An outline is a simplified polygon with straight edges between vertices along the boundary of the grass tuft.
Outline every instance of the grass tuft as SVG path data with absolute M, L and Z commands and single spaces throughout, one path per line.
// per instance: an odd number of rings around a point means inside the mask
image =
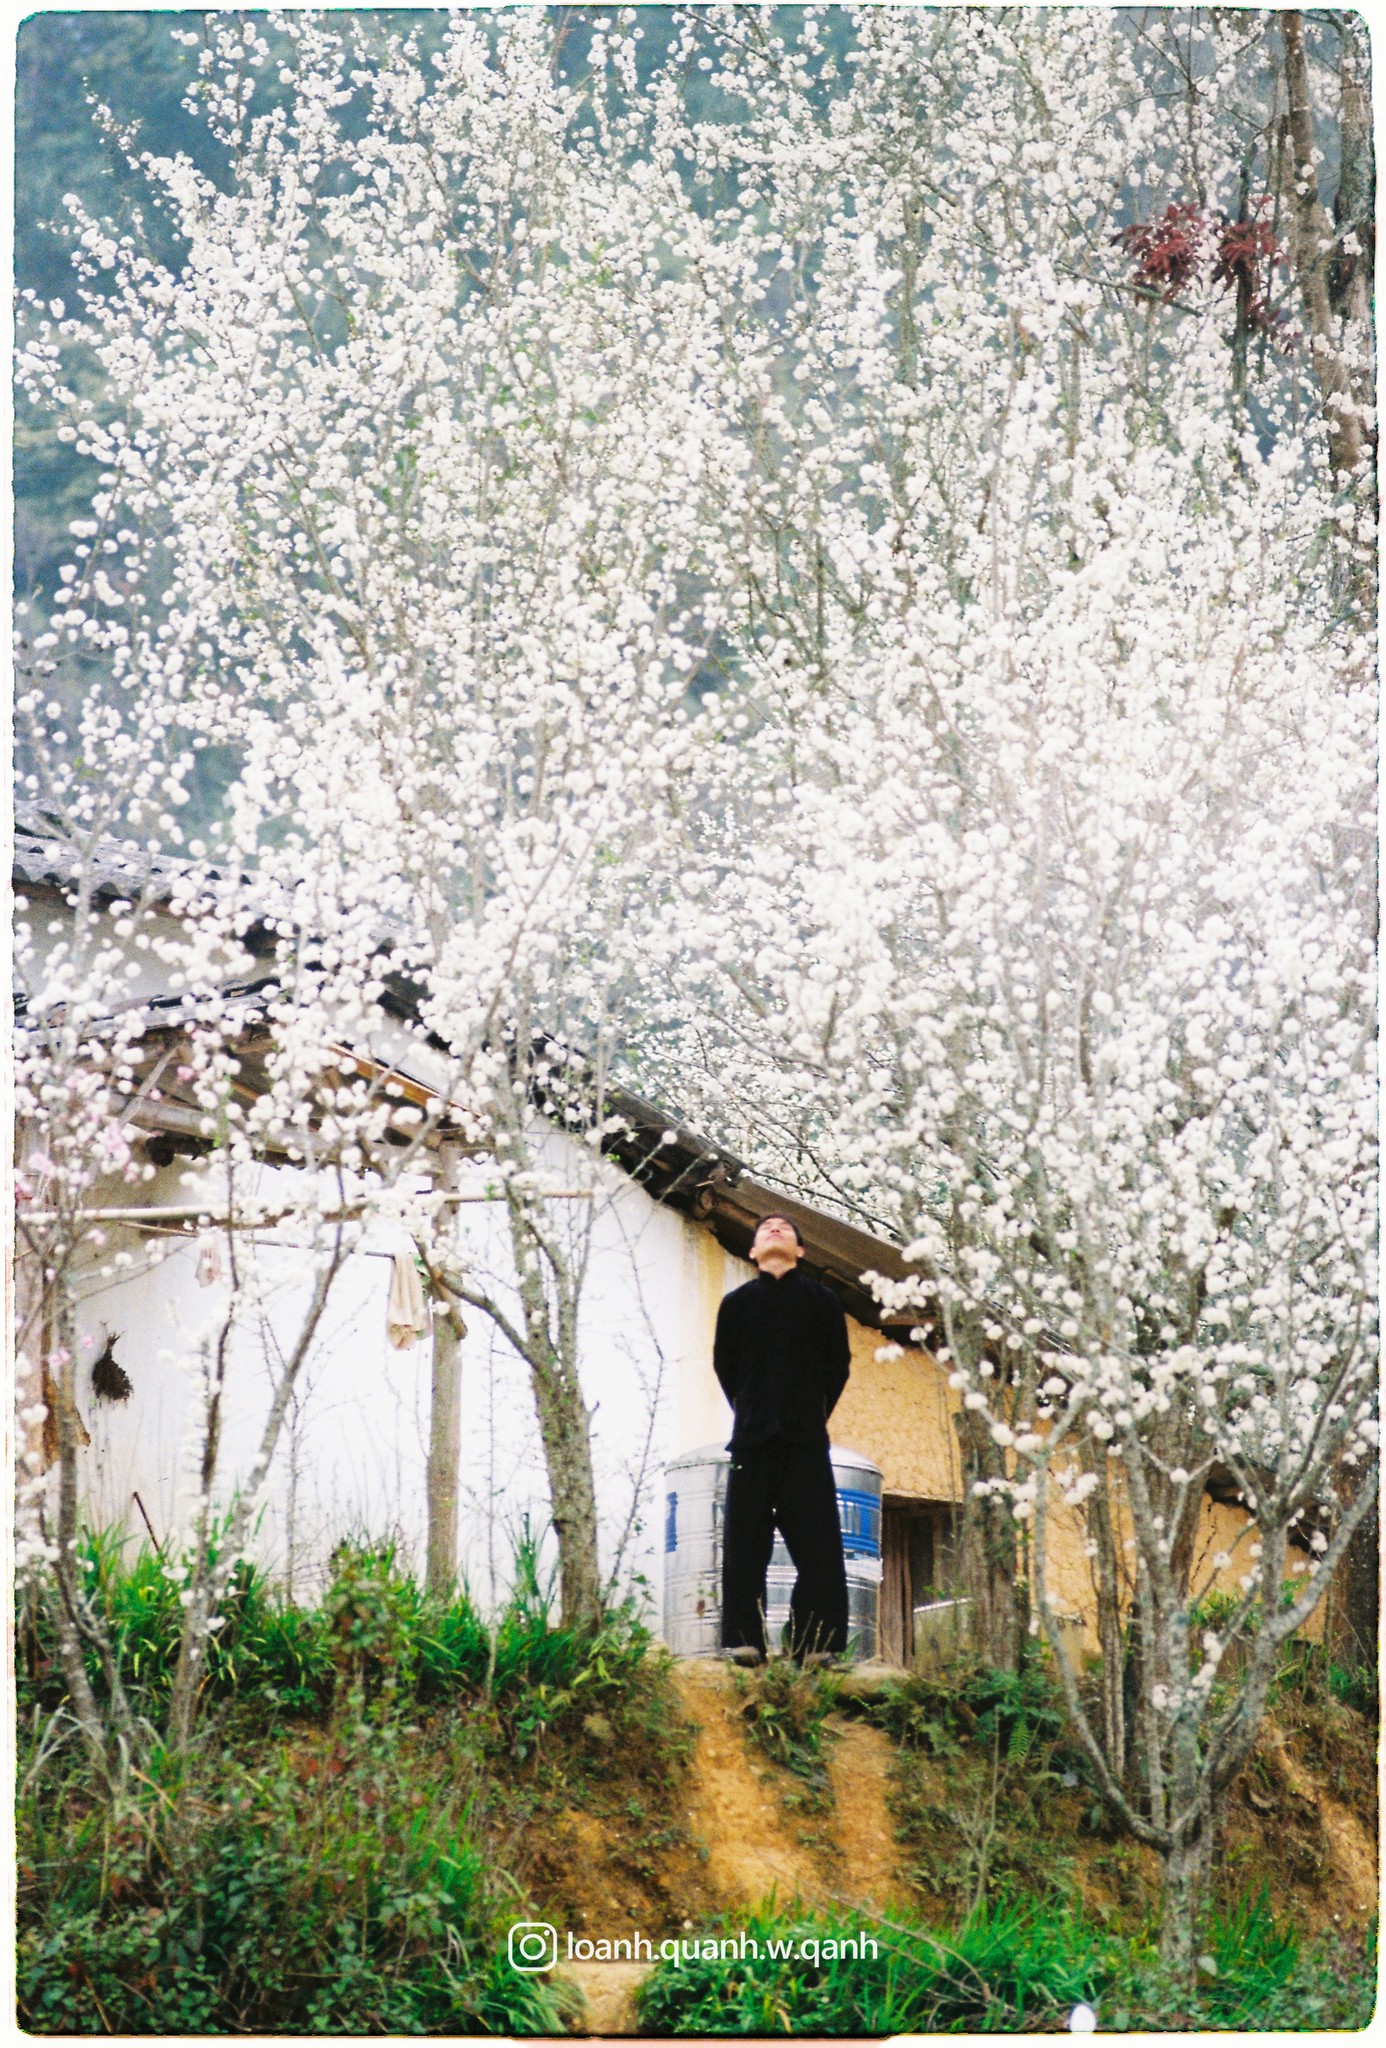
M 750 1740 L 763 1755 L 792 1774 L 801 1784 L 796 1803 L 805 1811 L 822 1813 L 830 1808 L 833 1799 L 826 1755 L 834 1733 L 825 1725 L 838 1700 L 839 1683 L 827 1672 L 806 1671 L 787 1657 L 772 1657 L 764 1666 L 733 1672 L 740 1710 Z
M 1095 2006 L 1103 2030 L 1354 2028 L 1367 2024 L 1375 1998 L 1375 1952 L 1338 1940 L 1302 1952 L 1291 1929 L 1275 1921 L 1262 1892 L 1206 1926 L 1208 1969 L 1192 1997 L 1167 1983 L 1145 1938 L 1115 1939 L 1072 1907 L 1054 1914 L 1007 1898 L 978 1911 L 950 1933 L 906 1921 L 883 1923 L 864 1915 L 778 1914 L 769 1906 L 743 1923 L 721 1922 L 707 1932 L 716 1940 L 745 1932 L 759 1947 L 759 1955 L 687 1955 L 660 1963 L 641 1989 L 638 2012 L 646 2031 L 674 2035 L 761 2036 L 776 2034 L 851 2035 L 1041 2031 L 1061 2030 L 1078 2003 Z
M 20 1633 L 25 1739 L 20 1754 L 18 1994 L 22 2022 L 34 2033 L 561 2033 L 576 2009 L 573 1993 L 508 1966 L 506 1930 L 529 1912 L 515 1826 L 554 1785 L 615 1772 L 623 1744 L 653 1750 L 663 1666 L 628 1606 L 587 1633 L 556 1628 L 531 1548 L 520 1554 L 513 1599 L 489 1631 L 463 1592 L 446 1601 L 427 1594 L 401 1565 L 391 1545 L 341 1544 L 321 1604 L 302 1609 L 274 1595 L 251 1565 L 237 1567 L 222 1626 L 211 1639 L 201 1721 L 192 1749 L 177 1756 L 156 1745 L 150 1765 L 110 1797 L 93 1785 L 61 1688 L 48 1614 L 28 1593 Z M 181 1620 L 181 1576 L 162 1554 L 89 1535 L 82 1558 L 92 1599 L 105 1616 L 131 1699 L 157 1731 L 166 1708 Z M 557 1772 L 539 1754 L 556 1744 Z

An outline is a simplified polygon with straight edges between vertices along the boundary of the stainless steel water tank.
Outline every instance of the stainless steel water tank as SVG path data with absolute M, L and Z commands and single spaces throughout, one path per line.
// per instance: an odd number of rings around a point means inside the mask
M 723 1522 L 729 1454 L 722 1446 L 708 1446 L 677 1457 L 666 1469 L 664 1551 L 664 1638 L 675 1657 L 714 1656 L 719 1652 Z M 860 1661 L 877 1656 L 881 1551 L 882 1470 L 860 1453 L 834 1447 L 831 1453 L 843 1539 L 849 1606 L 849 1654 Z M 777 1535 L 767 1576 L 767 1635 L 772 1647 L 778 1647 L 787 1621 L 795 1571 L 781 1537 Z

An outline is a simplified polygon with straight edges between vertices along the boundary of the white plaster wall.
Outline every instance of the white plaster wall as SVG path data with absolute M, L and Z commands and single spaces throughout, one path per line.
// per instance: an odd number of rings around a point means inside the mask
M 724 1254 L 706 1229 L 660 1206 L 615 1169 L 603 1169 L 604 1191 L 595 1205 L 554 1203 L 555 1226 L 575 1244 L 590 1227 L 590 1260 L 579 1319 L 584 1392 L 590 1408 L 604 1570 L 638 1592 L 657 1621 L 661 1600 L 663 1465 L 673 1454 L 727 1437 L 731 1417 L 711 1370 L 712 1332 L 721 1295 L 751 1270 Z M 385 1336 L 391 1253 L 407 1241 L 384 1224 L 343 1269 L 302 1370 L 262 1500 L 252 1549 L 265 1566 L 311 1598 L 335 1543 L 348 1534 L 392 1535 L 422 1564 L 431 1366 L 429 1342 L 397 1352 Z M 229 1298 L 226 1284 L 198 1285 L 196 1246 L 179 1242 L 151 1267 L 147 1232 L 113 1228 L 93 1262 L 124 1252 L 131 1266 L 106 1280 L 89 1268 L 78 1287 L 79 1407 L 92 1437 L 81 1473 L 90 1521 L 143 1533 L 136 1491 L 160 1539 L 186 1527 L 195 1490 L 192 1465 L 200 1376 Z M 486 1316 L 468 1309 L 464 1344 L 458 1567 L 486 1606 L 504 1599 L 513 1549 L 527 1516 L 536 1535 L 547 1525 L 547 1491 L 527 1369 Z M 227 1396 L 215 1491 L 223 1501 L 248 1477 L 268 1412 L 272 1363 L 296 1338 L 312 1289 L 311 1259 L 285 1228 L 256 1239 L 256 1313 L 242 1318 L 228 1351 Z M 463 1257 L 509 1296 L 512 1269 L 502 1207 L 481 1203 L 458 1208 Z M 97 1203 L 188 1203 L 194 1183 L 183 1163 L 136 1187 L 108 1186 Z M 115 1355 L 133 1385 L 128 1402 L 110 1403 L 93 1396 L 89 1369 L 107 1329 L 120 1333 Z M 546 1141 L 542 1169 L 548 1186 L 578 1187 L 590 1172 L 590 1155 L 557 1132 Z M 264 1195 L 295 1170 L 264 1168 Z M 484 1166 L 464 1169 L 463 1185 L 484 1185 Z
M 580 1317 L 582 1379 L 591 1417 L 603 1569 L 661 1611 L 663 1465 L 678 1452 L 727 1439 L 731 1418 L 710 1366 L 717 1303 L 752 1270 L 724 1254 L 708 1230 L 658 1205 L 615 1168 L 602 1168 L 602 1196 L 594 1205 L 555 1203 L 556 1228 L 575 1242 L 590 1223 L 590 1259 Z M 431 1370 L 429 1342 L 398 1352 L 387 1343 L 385 1319 L 393 1253 L 408 1241 L 382 1225 L 343 1269 L 302 1368 L 257 1513 L 252 1552 L 301 1597 L 316 1593 L 333 1546 L 346 1535 L 393 1536 L 420 1567 L 424 1551 Z M 195 1497 L 202 1378 L 230 1298 L 227 1284 L 199 1285 L 196 1244 L 111 1225 L 77 1280 L 78 1406 L 91 1438 L 80 1469 L 87 1520 L 146 1536 L 138 1499 L 161 1541 L 186 1531 Z M 467 1311 L 459 1483 L 459 1568 L 486 1605 L 505 1598 L 514 1546 L 526 1521 L 537 1535 L 547 1527 L 547 1490 L 527 1368 L 484 1314 Z M 226 1393 L 214 1492 L 225 1503 L 250 1474 L 268 1413 L 274 1367 L 299 1333 L 312 1290 L 311 1255 L 287 1227 L 258 1235 L 248 1265 L 258 1291 L 253 1313 L 241 1315 L 227 1350 Z M 194 1168 L 182 1160 L 147 1183 L 110 1182 L 93 1190 L 92 1206 L 176 1206 L 203 1199 L 219 1210 L 214 1159 Z M 462 1257 L 513 1303 L 511 1260 L 502 1207 L 478 1203 L 458 1208 Z M 384 1025 L 371 1049 L 432 1086 L 447 1086 L 447 1064 L 403 1028 Z M 590 1179 L 591 1155 L 559 1131 L 546 1131 L 540 1165 L 548 1186 L 579 1187 Z M 61 895 L 34 890 L 29 915 L 41 961 L 72 925 Z M 171 972 L 152 945 L 129 950 L 125 999 L 166 992 Z M 108 1331 L 133 1391 L 115 1404 L 93 1395 L 89 1371 Z M 178 921 L 161 915 L 145 928 L 159 947 L 181 937 Z M 263 1168 L 261 1193 L 295 1182 L 296 1168 Z M 463 1168 L 463 1185 L 484 1185 L 485 1165 Z

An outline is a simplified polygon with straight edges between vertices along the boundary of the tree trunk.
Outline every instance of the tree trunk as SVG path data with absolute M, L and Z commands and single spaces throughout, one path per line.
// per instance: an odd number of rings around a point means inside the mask
M 77 1496 L 76 1445 L 72 1421 L 76 1406 L 67 1399 L 72 1366 L 60 1353 L 58 1379 L 53 1391 L 58 1405 L 59 1463 L 59 1492 L 56 1560 L 54 1567 L 56 1590 L 53 1612 L 61 1668 L 70 1701 L 91 1761 L 104 1783 L 109 1772 L 104 1724 L 88 1677 L 76 1617 L 75 1551 L 77 1534 Z
M 1092 1578 L 1095 1592 L 1101 1664 L 1103 1727 L 1103 1745 L 1113 1776 L 1119 1783 L 1125 1780 L 1127 1751 L 1125 1687 L 1125 1652 L 1120 1562 L 1113 1523 L 1110 1464 L 1104 1449 L 1085 1434 L 1083 1441 L 1085 1466 L 1096 1473 L 1098 1484 L 1088 1498 L 1085 1510 L 1086 1525 L 1094 1546 Z
M 1379 1550 L 1379 1508 L 1375 1503 L 1353 1536 L 1345 1554 L 1333 1576 L 1326 1605 L 1324 1637 L 1330 1655 L 1347 1667 L 1375 1670 L 1378 1664 L 1380 1563 Z
M 590 1419 L 573 1364 L 553 1358 L 541 1363 L 531 1356 L 532 1380 L 549 1484 L 552 1519 L 559 1550 L 561 1624 L 568 1629 L 596 1628 L 602 1613 L 595 1490 L 590 1441 Z
M 986 1422 L 965 1408 L 954 1417 L 962 1452 L 964 1491 L 959 1565 L 965 1594 L 971 1602 L 972 1637 L 977 1653 L 988 1666 L 1012 1674 L 1020 1669 L 1026 1630 L 1024 1588 L 1017 1566 L 1017 1532 L 1009 1501 L 1003 1493 L 975 1494 L 974 1486 L 977 1481 L 1004 1477 L 1004 1455 L 994 1443 Z
M 548 1481 L 550 1513 L 559 1548 L 561 1619 L 564 1627 L 595 1628 L 604 1610 L 598 1558 L 597 1515 L 590 1438 L 590 1415 L 583 1398 L 577 1369 L 576 1300 L 567 1270 L 547 1246 L 549 1284 L 559 1298 L 551 1329 L 549 1291 L 540 1275 L 536 1233 L 526 1224 L 521 1204 L 514 1203 L 510 1219 L 523 1314 L 517 1324 L 488 1292 L 470 1285 L 466 1276 L 442 1267 L 432 1269 L 436 1287 L 488 1315 L 528 1366 Z
M 90 1442 L 76 1407 L 76 1328 L 65 1284 L 59 1281 L 56 1320 L 56 1379 L 45 1375 L 56 1401 L 59 1477 L 55 1620 L 61 1665 L 70 1700 L 92 1762 L 106 1783 L 111 1780 L 107 1728 L 87 1674 L 83 1645 L 85 1641 L 97 1653 L 107 1687 L 109 1726 L 128 1747 L 134 1747 L 134 1726 L 114 1650 L 81 1585 L 76 1563 L 80 1505 L 78 1463 L 78 1445 Z
M 1349 17 L 1340 19 L 1341 56 L 1340 61 L 1339 180 L 1333 208 L 1334 226 L 1340 237 L 1355 236 L 1357 249 L 1339 245 L 1328 279 L 1332 308 L 1350 323 L 1359 323 L 1365 328 L 1371 317 L 1374 248 L 1374 184 L 1371 109 L 1358 63 L 1365 75 L 1370 62 L 1365 52 L 1357 57 L 1357 25 Z M 1358 394 L 1370 401 L 1370 369 Z
M 204 1677 L 209 1630 L 236 1562 L 241 1555 L 255 1505 L 267 1475 L 283 1427 L 299 1372 L 317 1331 L 335 1278 L 346 1254 L 339 1225 L 334 1248 L 316 1278 L 313 1294 L 294 1346 L 280 1372 L 253 1465 L 243 1485 L 237 1490 L 219 1538 L 216 1560 L 212 1560 L 210 1542 L 215 1472 L 231 1310 L 218 1338 L 216 1375 L 209 1385 L 200 1468 L 203 1487 L 195 1530 L 193 1572 L 184 1596 L 186 1601 L 166 1723 L 166 1745 L 171 1752 L 181 1751 L 191 1739 Z
M 512 1248 L 523 1315 L 523 1337 L 518 1347 L 528 1362 L 549 1487 L 551 1517 L 559 1552 L 561 1625 L 570 1629 L 596 1629 L 603 1613 L 590 1416 L 580 1383 L 578 1314 L 585 1260 L 563 1237 L 564 1226 L 517 1187 L 509 1188 L 507 1205 Z M 527 1138 L 522 1128 L 512 1127 L 506 1153 L 518 1162 L 527 1156 Z
M 427 1472 L 427 1523 L 426 1582 L 429 1592 L 445 1597 L 454 1584 L 457 1566 L 458 1498 L 461 1422 L 461 1341 L 466 1329 L 455 1310 L 448 1308 L 434 1316 L 429 1458 Z
M 1329 262 L 1335 232 L 1319 193 L 1302 12 L 1292 8 L 1279 16 L 1285 63 L 1288 104 L 1288 130 L 1292 168 L 1291 212 L 1294 258 L 1323 413 L 1328 429 L 1330 462 L 1338 475 L 1355 473 L 1364 458 L 1365 444 L 1361 413 L 1335 332 L 1329 287 Z
M 1205 1894 L 1211 1858 L 1212 1830 L 1206 1826 L 1176 1842 L 1164 1855 L 1159 1949 L 1162 1962 L 1180 1988 L 1192 1989 L 1196 1962 L 1198 1925 Z

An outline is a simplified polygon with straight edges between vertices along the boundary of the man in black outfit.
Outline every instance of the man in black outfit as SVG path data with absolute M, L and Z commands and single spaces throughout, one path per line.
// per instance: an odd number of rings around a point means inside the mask
M 734 1413 L 723 1542 L 722 1642 L 734 1661 L 757 1664 L 765 1655 L 764 1615 L 767 1571 L 778 1526 L 797 1571 L 785 1644 L 795 1658 L 839 1656 L 846 1649 L 848 1606 L 840 1525 L 826 1424 L 848 1380 L 850 1355 L 844 1310 L 827 1286 L 798 1268 L 803 1246 L 797 1227 L 784 1216 L 768 1215 L 759 1222 L 749 1253 L 759 1276 L 726 1296 L 719 1307 L 713 1367 Z

